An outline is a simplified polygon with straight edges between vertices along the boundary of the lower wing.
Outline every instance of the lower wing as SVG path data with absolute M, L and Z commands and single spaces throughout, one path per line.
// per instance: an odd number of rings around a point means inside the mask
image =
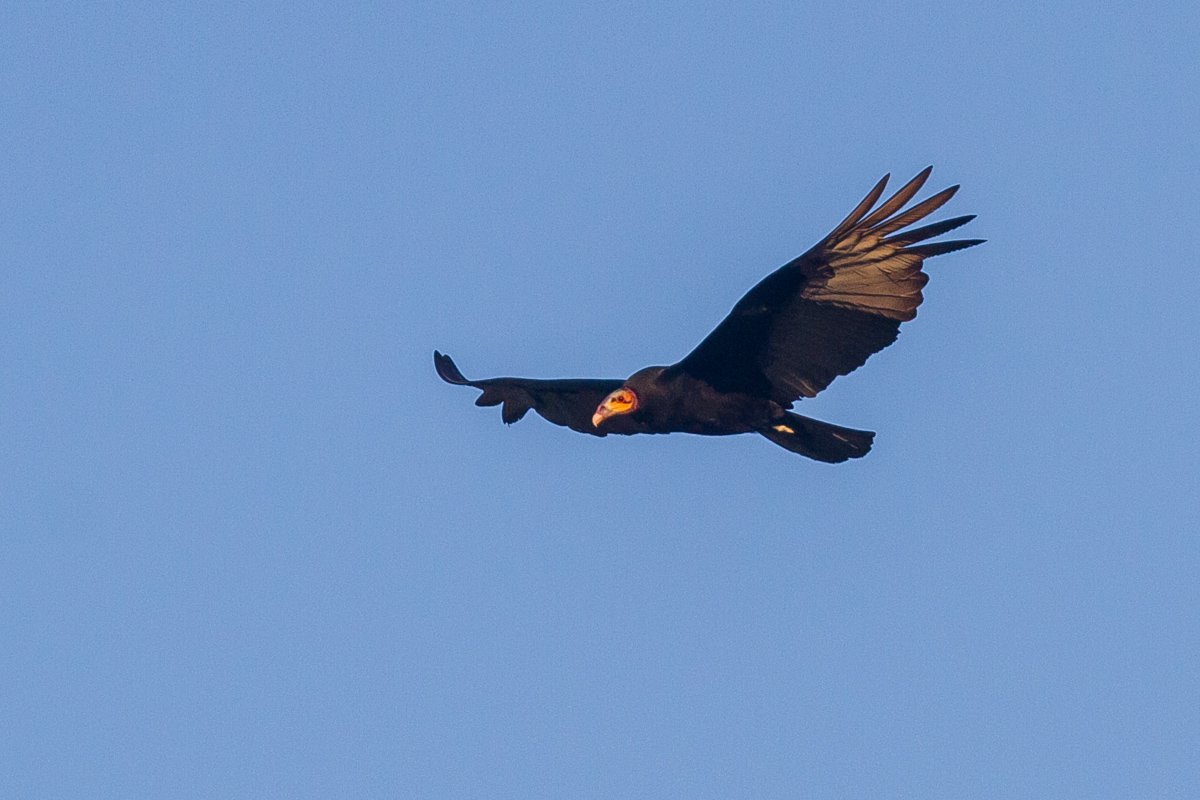
M 550 422 L 583 433 L 604 437 L 607 433 L 630 434 L 642 432 L 641 428 L 628 415 L 611 418 L 601 431 L 592 424 L 592 416 L 605 397 L 623 384 L 621 379 L 577 379 L 547 380 L 505 377 L 472 381 L 465 378 L 450 357 L 435 351 L 434 362 L 438 375 L 449 384 L 469 386 L 483 391 L 476 401 L 477 406 L 490 406 L 501 405 L 502 419 L 507 425 L 518 421 L 531 409 Z

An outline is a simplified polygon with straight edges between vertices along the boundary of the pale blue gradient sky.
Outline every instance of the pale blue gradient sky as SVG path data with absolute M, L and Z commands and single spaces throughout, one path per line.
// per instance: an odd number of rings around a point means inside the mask
M 0 12 L 0 359 L 0 672 L 0 795 L 7 797 L 793 798 L 797 797 L 1072 798 L 1200 796 L 1200 582 L 1196 346 L 1200 14 L 1190 2 L 1104 9 L 1088 4 L 549 4 L 511 8 L 416 3 L 399 5 L 7 6 Z M 885 171 L 903 180 L 933 162 L 932 188 L 964 184 L 945 214 L 980 214 L 966 231 L 988 245 L 933 261 L 924 307 L 896 344 L 803 409 L 826 420 L 880 432 L 870 457 L 834 468 L 800 459 L 756 437 L 591 439 L 531 417 L 510 428 L 433 375 L 431 349 L 450 352 L 468 375 L 617 376 L 685 354 L 756 280 L 824 235 Z

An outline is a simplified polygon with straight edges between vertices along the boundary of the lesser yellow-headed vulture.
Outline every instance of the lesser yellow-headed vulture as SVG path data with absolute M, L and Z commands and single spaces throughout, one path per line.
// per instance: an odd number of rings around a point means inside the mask
M 625 379 L 543 380 L 507 377 L 468 381 L 449 357 L 434 351 L 435 368 L 442 380 L 483 390 L 477 406 L 502 405 L 502 421 L 513 424 L 532 409 L 550 422 L 592 435 L 683 432 L 706 435 L 757 433 L 788 450 L 824 462 L 836 463 L 868 453 L 875 433 L 841 427 L 790 412 L 796 400 L 817 395 L 837 377 L 848 374 L 897 338 L 900 323 L 914 318 L 928 277 L 922 270 L 924 259 L 980 244 L 982 239 L 966 239 L 920 244 L 971 221 L 973 214 L 910 228 L 946 203 L 959 188 L 954 185 L 904 210 L 932 172 L 928 167 L 876 208 L 889 178 L 885 175 L 842 222 L 810 250 L 768 275 L 739 300 L 729 314 L 695 349 L 675 365 L 646 367 Z

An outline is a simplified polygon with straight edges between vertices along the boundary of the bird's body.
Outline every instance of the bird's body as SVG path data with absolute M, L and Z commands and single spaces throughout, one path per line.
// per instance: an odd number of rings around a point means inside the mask
M 654 432 L 669 433 L 688 433 L 702 435 L 726 435 L 754 432 L 782 417 L 784 412 L 777 404 L 763 397 L 739 392 L 720 392 L 704 381 L 682 371 L 659 366 L 642 369 L 623 382 L 639 396 L 642 409 L 638 419 Z
M 435 352 L 436 371 L 447 382 L 482 389 L 476 405 L 501 405 L 504 422 L 516 422 L 532 408 L 549 421 L 592 435 L 680 432 L 707 435 L 758 433 L 786 449 L 832 464 L 868 453 L 875 434 L 831 425 L 790 412 L 795 400 L 816 395 L 838 376 L 846 374 L 895 340 L 900 323 L 914 318 L 927 277 L 921 270 L 924 259 L 978 244 L 983 240 L 960 240 L 917 245 L 974 219 L 969 215 L 904 231 L 949 200 L 958 187 L 949 188 L 904 211 L 900 211 L 929 177 L 928 168 L 875 209 L 887 181 L 886 175 L 848 217 L 813 248 L 764 278 L 737 303 L 727 317 L 686 357 L 674 365 L 643 368 L 626 379 L 539 380 L 514 377 L 467 381 L 449 357 Z

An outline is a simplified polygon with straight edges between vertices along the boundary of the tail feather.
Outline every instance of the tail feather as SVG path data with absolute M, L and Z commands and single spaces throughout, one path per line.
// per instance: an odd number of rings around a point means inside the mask
M 758 431 L 765 437 L 774 443 L 790 451 L 827 463 L 839 463 L 866 455 L 870 451 L 875 433 L 846 428 L 788 412 L 785 419 L 780 421 L 774 426 Z

